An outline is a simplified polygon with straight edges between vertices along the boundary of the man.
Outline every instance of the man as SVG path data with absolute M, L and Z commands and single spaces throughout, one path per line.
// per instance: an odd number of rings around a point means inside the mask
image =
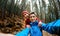
M 30 25 L 30 33 L 29 31 L 30 35 L 31 36 L 42 36 L 41 27 L 39 28 L 38 24 L 39 22 L 40 21 L 36 20 L 37 16 L 33 11 L 31 14 L 30 12 L 30 22 L 31 20 Z

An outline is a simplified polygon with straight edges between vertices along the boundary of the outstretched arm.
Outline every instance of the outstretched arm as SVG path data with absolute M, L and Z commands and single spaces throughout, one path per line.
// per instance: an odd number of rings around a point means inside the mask
M 29 28 L 26 28 L 16 34 L 15 36 L 28 36 L 29 32 Z
M 42 29 L 52 34 L 59 34 L 60 28 L 60 20 L 55 20 L 57 21 L 54 21 L 50 23 L 47 24 L 43 23 L 41 25 Z

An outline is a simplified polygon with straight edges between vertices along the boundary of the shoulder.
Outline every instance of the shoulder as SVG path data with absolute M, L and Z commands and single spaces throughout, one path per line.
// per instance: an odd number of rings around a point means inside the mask
M 43 21 L 38 18 L 35 19 L 39 22 L 41 22 Z

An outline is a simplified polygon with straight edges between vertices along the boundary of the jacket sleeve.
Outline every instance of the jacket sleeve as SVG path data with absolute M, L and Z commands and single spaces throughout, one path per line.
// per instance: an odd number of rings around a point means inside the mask
M 55 20 L 57 21 L 54 21 L 50 23 L 47 24 L 43 23 L 42 24 L 42 29 L 52 34 L 59 34 L 60 30 L 60 20 Z
M 28 36 L 29 32 L 29 28 L 26 28 L 16 34 L 15 36 Z

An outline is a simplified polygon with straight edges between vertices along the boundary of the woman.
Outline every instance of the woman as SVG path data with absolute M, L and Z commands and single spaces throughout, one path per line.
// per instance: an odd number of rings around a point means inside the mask
M 24 29 L 20 32 L 19 32 L 14 36 L 28 36 L 30 30 L 29 27 L 30 29 L 30 24 L 29 13 L 28 11 L 24 10 L 23 12 L 22 10 L 23 21 L 22 20 L 23 26 Z
M 23 22 L 24 28 L 29 27 L 30 27 L 29 24 L 30 24 L 29 13 L 28 11 L 24 10 L 23 12 L 22 10 Z

